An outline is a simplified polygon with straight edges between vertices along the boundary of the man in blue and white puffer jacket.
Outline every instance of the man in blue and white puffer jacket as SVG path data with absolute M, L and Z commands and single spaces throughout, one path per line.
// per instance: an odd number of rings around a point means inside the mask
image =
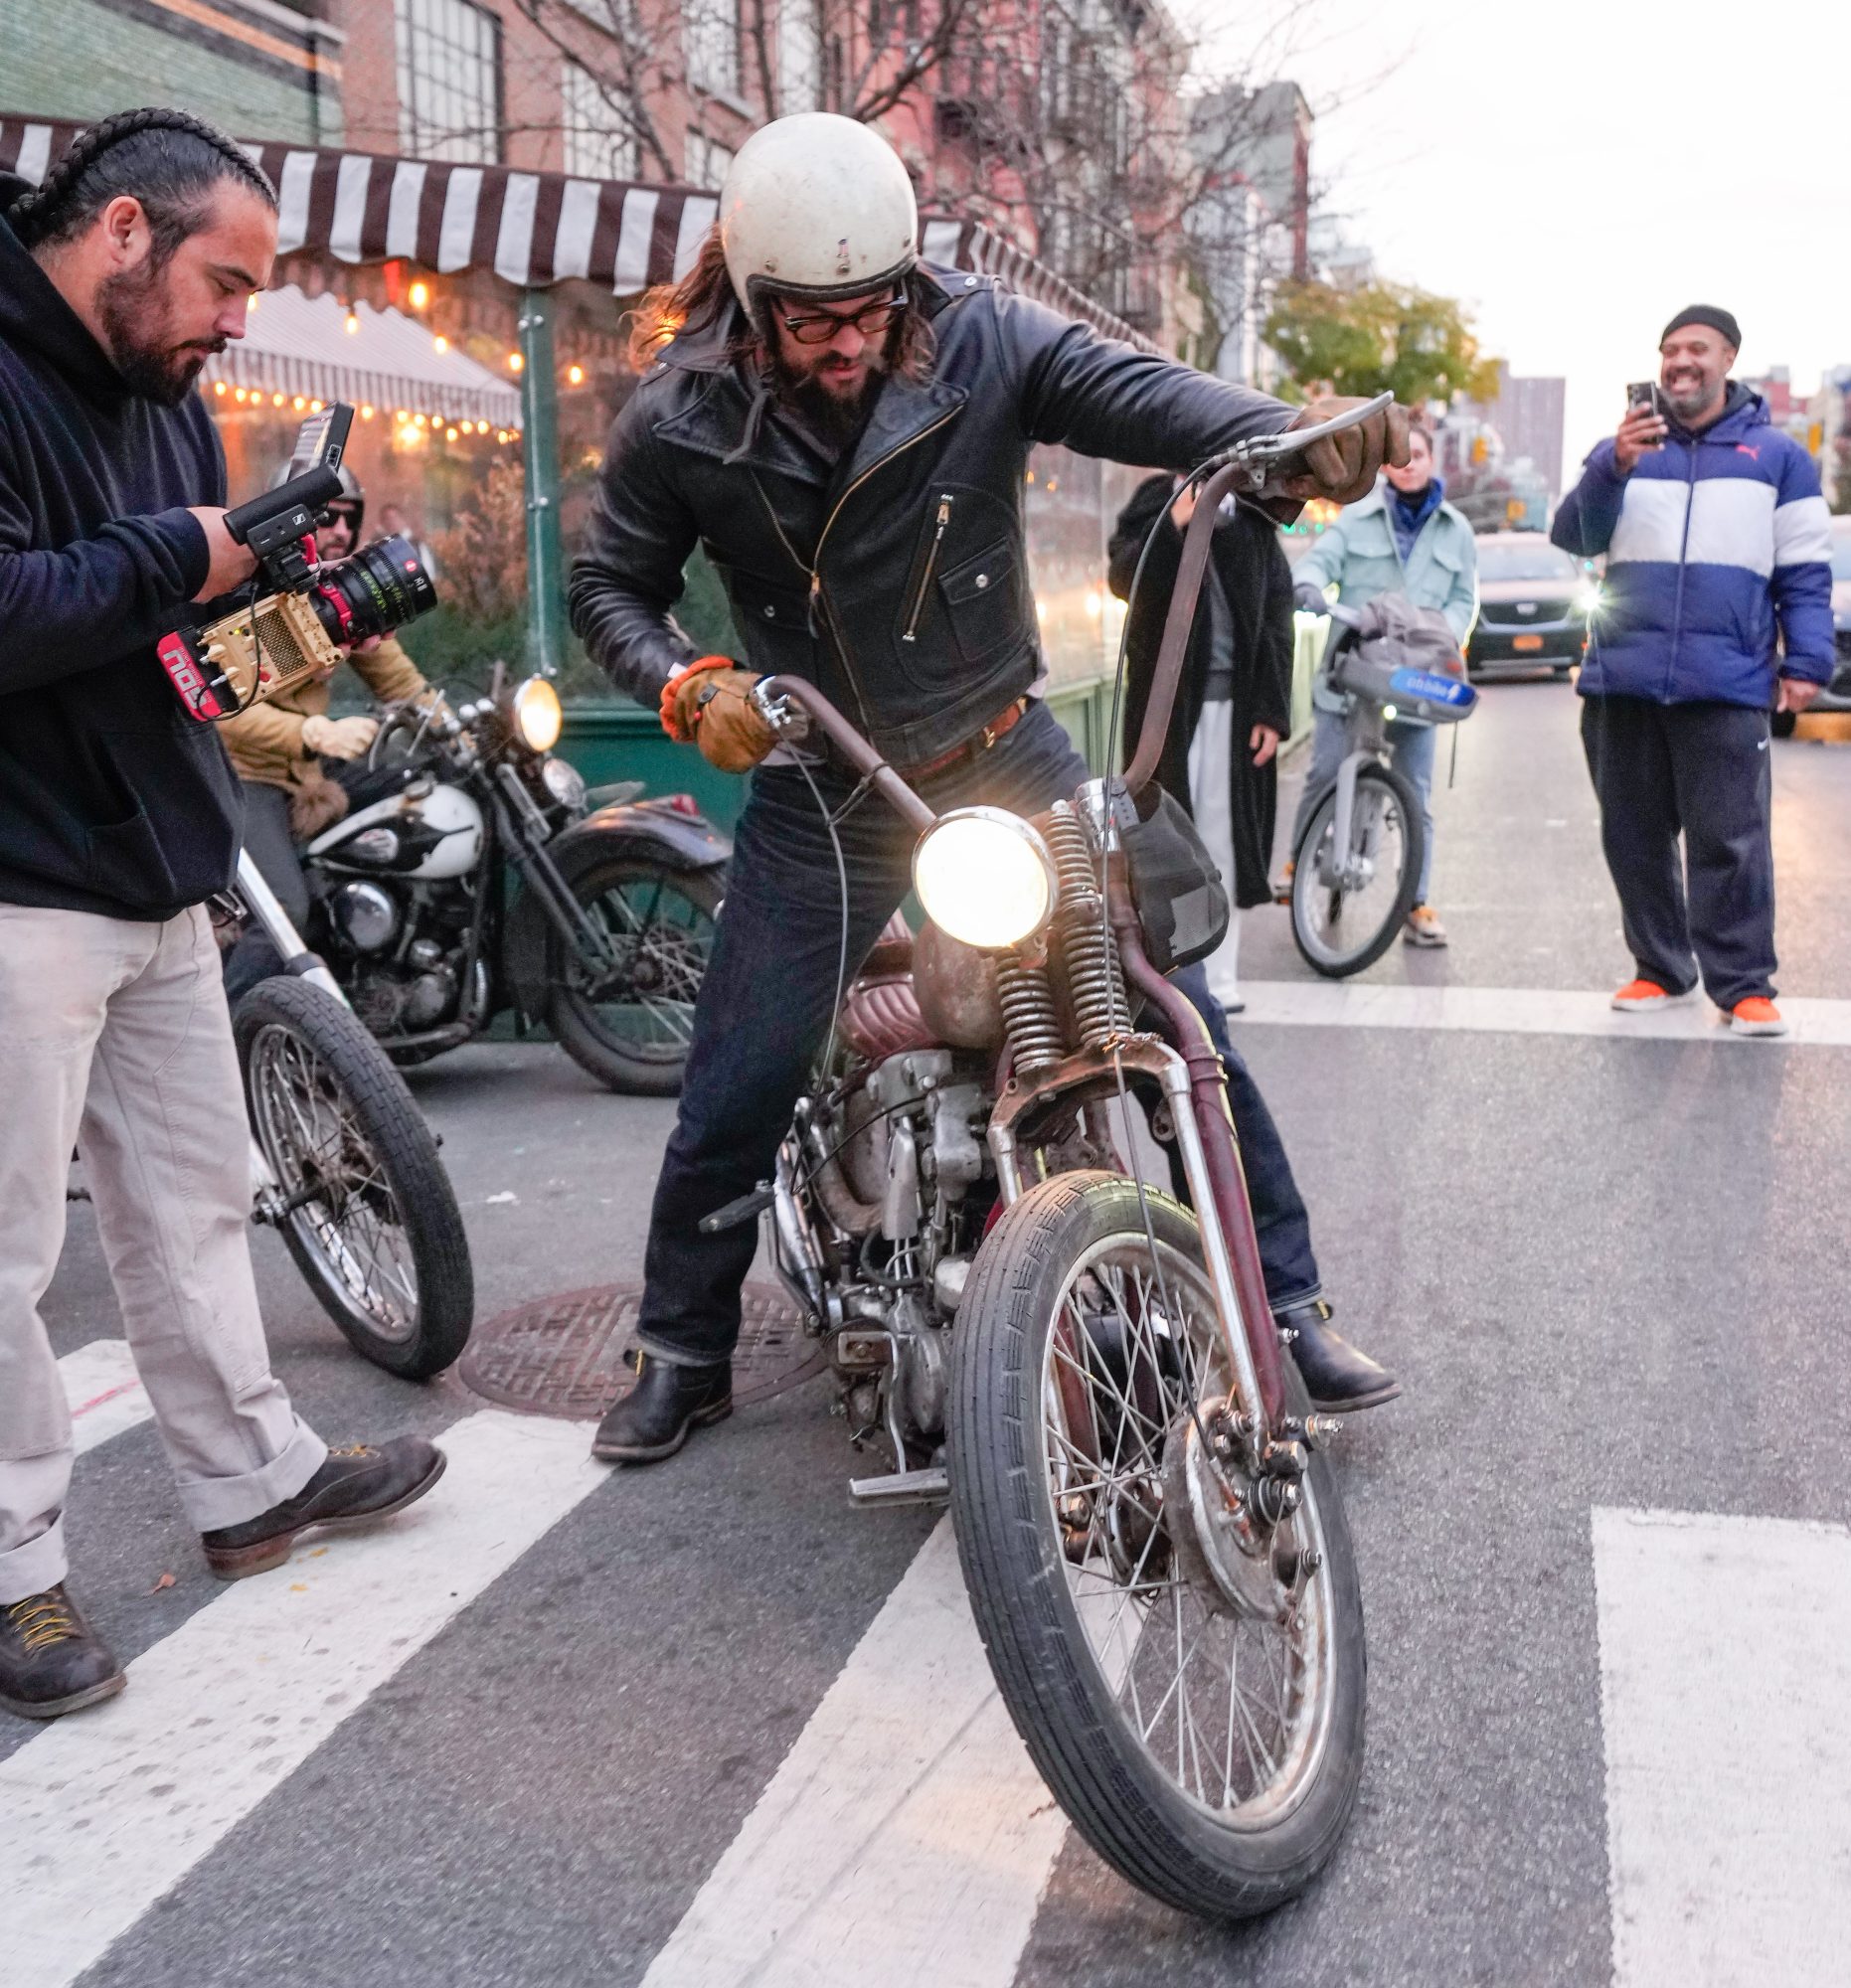
M 1772 1001 L 1774 893 L 1770 840 L 1769 710 L 1802 711 L 1834 672 L 1828 522 L 1816 468 L 1799 444 L 1770 425 L 1763 399 L 1727 377 L 1741 341 L 1733 315 L 1699 304 L 1675 316 L 1662 336 L 1658 408 L 1630 408 L 1613 438 L 1597 445 L 1554 520 L 1553 541 L 1581 557 L 1607 554 L 1605 581 L 1581 679 L 1584 746 L 1601 809 L 1603 844 L 1638 976 L 1612 998 L 1615 1009 L 1648 1011 L 1694 995 L 1698 978 L 1737 1034 L 1781 1035 L 1787 1029 Z

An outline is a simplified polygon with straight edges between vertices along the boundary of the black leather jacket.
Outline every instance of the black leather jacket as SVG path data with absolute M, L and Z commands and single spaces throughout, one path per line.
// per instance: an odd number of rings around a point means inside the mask
M 983 277 L 933 269 L 936 354 L 926 383 L 889 379 L 853 454 L 829 473 L 775 420 L 761 421 L 746 448 L 754 381 L 725 357 L 720 336 L 671 344 L 613 424 L 589 527 L 569 587 L 573 624 L 614 684 L 647 705 L 695 651 L 672 617 L 687 558 L 700 540 L 727 585 L 745 659 L 757 672 L 793 674 L 817 683 L 898 766 L 919 765 L 968 739 L 1034 682 L 1042 665 L 1022 513 L 1028 454 L 1038 441 L 1127 463 L 1185 469 L 1239 439 L 1286 427 L 1292 413 L 1279 402 L 1105 338 Z

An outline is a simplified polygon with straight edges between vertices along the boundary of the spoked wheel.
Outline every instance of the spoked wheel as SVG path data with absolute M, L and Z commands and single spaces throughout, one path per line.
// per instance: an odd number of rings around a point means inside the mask
M 1242 1917 L 1269 1909 L 1300 1892 L 1335 1849 L 1355 1801 L 1363 1761 L 1366 1668 L 1360 1591 L 1349 1537 L 1328 1461 L 1313 1454 L 1288 1512 L 1221 1456 L 1238 1413 L 1192 1216 L 1168 1198 L 1147 1192 L 1148 1236 L 1135 1185 L 1116 1175 L 1075 1172 L 1034 1187 L 999 1222 L 975 1262 L 955 1326 L 948 1467 L 958 1545 L 974 1613 L 1002 1696 L 1043 1776 L 1082 1835 L 1127 1880 L 1168 1903 L 1207 1917 Z M 1303 1391 L 1289 1372 L 1288 1411 L 1305 1415 Z
M 673 871 L 643 858 L 612 856 L 588 868 L 572 882 L 578 901 L 607 934 L 618 965 L 612 975 L 595 982 L 557 932 L 551 936 L 552 1026 L 561 1044 L 580 1066 L 615 1091 L 671 1095 L 679 1089 L 692 1032 L 694 1006 L 711 951 L 723 885 L 714 871 Z
M 460 1212 L 428 1128 L 401 1078 L 359 1020 L 336 999 L 299 979 L 278 976 L 258 984 L 240 1002 L 234 1021 L 252 1128 L 277 1185 L 270 1215 L 318 1300 L 353 1346 L 373 1363 L 405 1378 L 425 1379 L 456 1361 L 474 1318 L 472 1270 Z
M 1362 970 L 1381 957 L 1415 905 L 1425 850 L 1425 825 L 1418 796 L 1399 772 L 1379 762 L 1367 762 L 1358 769 L 1347 855 L 1336 848 L 1337 787 L 1333 785 L 1316 804 L 1295 852 L 1290 904 L 1294 940 L 1307 963 L 1326 977 L 1343 977 Z

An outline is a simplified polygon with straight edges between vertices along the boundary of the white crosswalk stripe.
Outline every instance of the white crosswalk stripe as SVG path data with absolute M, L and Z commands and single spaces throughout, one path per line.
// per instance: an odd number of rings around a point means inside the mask
M 1752 1054 L 1767 1050 L 1769 1041 L 1733 1037 L 1706 1000 L 1678 1004 L 1656 1013 L 1619 1013 L 1610 1007 L 1610 991 L 1389 984 L 1359 982 L 1241 980 L 1239 993 L 1247 1005 L 1241 1024 L 1422 1030 L 1605 1037 L 1620 1040 L 1684 1040 L 1721 1043 Z M 1851 1000 L 1782 996 L 1778 1005 L 1790 1028 L 1785 1047 L 1851 1047 Z
M 643 1988 L 817 1988 L 858 1978 L 873 1954 L 884 1988 L 1008 1988 L 1033 1925 L 1039 1900 L 1066 1833 L 1066 1822 L 1028 1758 L 995 1690 L 965 1596 L 949 1519 L 941 1522 L 885 1604 L 646 1976 Z
M 75 1450 L 79 1455 L 149 1418 L 152 1410 L 124 1339 L 99 1339 L 60 1358 L 58 1366 L 72 1419 Z
M 485 1410 L 449 1427 L 442 1439 L 450 1469 L 434 1495 L 375 1534 L 337 1541 L 319 1558 L 304 1549 L 286 1570 L 230 1587 L 130 1667 L 128 1692 L 108 1705 L 49 1728 L 0 1764 L 0 1872 L 7 1873 L 3 1975 L 8 1988 L 61 1988 L 75 1980 L 369 1697 L 610 1473 L 589 1460 L 584 1427 Z
M 1770 1519 L 1602 1509 L 1593 1519 L 1605 1756 L 1615 1988 L 1834 1988 L 1846 1980 L 1851 1941 L 1851 1528 Z

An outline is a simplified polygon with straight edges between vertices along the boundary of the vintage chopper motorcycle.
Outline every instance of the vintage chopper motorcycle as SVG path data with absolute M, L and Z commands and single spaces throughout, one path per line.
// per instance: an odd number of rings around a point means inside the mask
M 1204 466 L 1139 746 L 1123 779 L 1094 781 L 1032 821 L 982 806 L 935 816 L 813 686 L 784 676 L 754 692 L 772 729 L 791 741 L 817 733 L 918 833 L 913 880 L 928 920 L 916 938 L 891 924 L 841 1004 L 831 1048 L 779 1153 L 774 1180 L 705 1220 L 710 1232 L 765 1215 L 773 1264 L 824 1345 L 856 1436 L 890 1444 L 895 1470 L 851 1485 L 859 1503 L 949 1500 L 970 1600 L 1000 1692 L 1039 1769 L 1075 1826 L 1129 1882 L 1182 1908 L 1214 1918 L 1260 1913 L 1299 1893 L 1335 1848 L 1355 1801 L 1363 1760 L 1366 1665 L 1359 1576 L 1327 1446 L 1339 1423 L 1312 1411 L 1270 1315 L 1221 1066 L 1198 1014 L 1163 973 L 1215 941 L 1200 928 L 1220 885 L 1187 817 L 1150 784 L 1173 704 L 1218 501 L 1231 489 L 1260 493 L 1307 443 L 1386 406 L 1388 395 L 1332 424 L 1248 443 Z M 1177 1196 L 1148 1188 L 1122 1156 L 1133 1110 L 1170 1155 Z

